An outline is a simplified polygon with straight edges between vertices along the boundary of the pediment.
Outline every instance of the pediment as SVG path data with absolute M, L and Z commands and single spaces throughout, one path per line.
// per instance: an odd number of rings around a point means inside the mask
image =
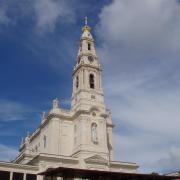
M 90 157 L 89 157 L 85 159 L 85 162 L 88 163 L 92 163 L 103 164 L 107 164 L 108 162 L 106 159 L 99 155 L 95 155 Z

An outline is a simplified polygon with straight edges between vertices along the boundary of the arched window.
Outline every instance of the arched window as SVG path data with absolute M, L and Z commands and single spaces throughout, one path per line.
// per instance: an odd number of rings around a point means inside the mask
M 76 80 L 76 88 L 80 87 L 79 86 L 79 77 L 77 75 Z
M 92 44 L 88 43 L 88 50 L 91 50 L 91 45 Z
M 47 144 L 47 140 L 45 135 L 44 134 L 43 141 L 44 148 L 46 148 Z
M 95 87 L 94 79 L 94 75 L 92 74 L 90 74 L 89 77 L 89 84 L 91 89 L 94 89 Z
M 96 123 L 92 123 L 91 128 L 91 139 L 93 143 L 97 144 L 98 142 L 98 137 L 97 128 L 97 124 Z

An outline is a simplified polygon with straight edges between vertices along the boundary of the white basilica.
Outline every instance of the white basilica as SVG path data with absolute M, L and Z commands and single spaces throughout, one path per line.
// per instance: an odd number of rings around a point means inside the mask
M 113 126 L 111 112 L 107 110 L 104 102 L 104 98 L 101 79 L 101 75 L 102 69 L 96 53 L 94 40 L 90 31 L 91 30 L 86 21 L 85 25 L 82 29 L 82 32 L 76 63 L 73 70 L 73 88 L 71 104 L 71 110 L 63 110 L 57 99 L 53 100 L 53 106 L 49 113 L 43 116 L 41 124 L 33 133 L 28 135 L 22 142 L 20 146 L 20 153 L 13 162 L 0 162 L 0 170 L 8 169 L 10 173 L 9 178 L 11 180 L 16 180 L 19 172 L 23 174 L 23 180 L 28 179 L 26 174 L 33 174 L 35 175 L 51 167 L 66 167 L 114 171 L 118 171 L 132 173 L 137 171 L 138 165 L 135 163 L 131 163 L 114 161 L 113 156 L 113 151 L 112 132 Z M 41 175 L 36 177 L 38 180 L 42 179 Z

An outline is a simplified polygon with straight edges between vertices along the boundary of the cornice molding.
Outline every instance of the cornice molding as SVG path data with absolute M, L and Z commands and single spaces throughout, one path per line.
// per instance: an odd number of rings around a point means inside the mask
M 82 64 L 82 63 L 78 65 L 74 70 L 72 74 L 73 77 L 77 71 L 82 67 L 90 68 L 95 69 L 99 71 L 103 71 L 102 70 L 101 66 L 96 66 L 92 64 Z
M 15 163 L 8 162 L 4 162 L 0 161 L 0 167 L 16 168 L 18 169 L 29 170 L 38 171 L 39 170 L 38 166 L 27 165 Z

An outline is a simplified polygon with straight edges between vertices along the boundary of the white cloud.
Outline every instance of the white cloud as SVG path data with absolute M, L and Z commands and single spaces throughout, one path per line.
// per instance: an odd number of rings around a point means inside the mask
M 169 153 L 169 157 L 166 158 L 168 159 L 161 159 L 158 161 L 159 165 L 160 168 L 165 167 L 168 171 L 169 169 L 171 170 L 175 170 L 179 171 L 180 163 L 180 148 L 174 147 L 172 147 L 170 152 Z
M 170 0 L 145 0 L 147 1 L 139 0 L 134 1 L 130 0 L 114 0 L 112 4 L 104 8 L 100 16 L 101 21 L 100 25 L 103 38 L 106 38 L 109 43 L 124 43 L 131 48 L 135 48 L 135 51 L 140 50 L 141 52 L 145 50 L 150 52 L 155 51 L 159 51 L 161 48 L 163 51 L 167 48 L 175 51 L 180 49 L 179 35 L 180 27 L 180 6 L 176 0 L 168 1 Z M 147 47 L 152 47 L 148 50 Z
M 5 11 L 5 9 L 1 9 L 0 7 L 0 24 L 2 24 L 7 25 L 10 21 L 10 20 Z
M 171 90 L 166 91 L 162 89 L 153 92 L 153 90 L 148 90 L 144 87 L 145 85 L 138 83 L 143 82 L 140 78 L 137 82 L 128 80 L 126 82 L 120 81 L 120 84 L 116 84 L 108 82 L 105 88 L 105 92 L 107 92 L 108 98 L 108 103 L 113 109 L 115 119 L 121 118 L 120 120 L 124 123 L 129 123 L 134 126 L 142 130 L 149 130 L 156 131 L 169 134 L 171 133 L 175 135 L 180 135 L 179 131 L 180 127 L 179 119 L 180 115 L 179 107 L 180 103 L 180 95 L 179 91 L 174 90 L 170 89 Z M 155 127 L 154 122 L 158 122 Z M 112 89 L 111 91 L 110 86 Z M 147 84 L 147 78 L 146 81 Z
M 50 31 L 54 30 L 55 27 L 59 20 L 61 22 L 66 22 L 73 21 L 74 19 L 74 14 L 70 6 L 68 6 L 66 1 L 60 0 L 61 1 L 53 0 L 37 0 L 35 3 L 35 10 L 37 17 L 37 27 L 41 30 L 46 30 Z
M 32 27 L 40 33 L 45 32 L 52 32 L 55 28 L 57 24 L 70 22 L 74 22 L 75 15 L 74 10 L 70 3 L 70 1 L 60 0 L 36 0 L 28 1 L 24 0 L 18 1 L 19 0 L 10 1 L 2 0 L 1 4 L 0 13 L 0 24 L 6 24 L 11 23 L 11 25 L 16 25 L 18 21 L 24 19 L 25 20 L 30 18 L 33 22 Z
M 169 146 L 169 139 L 167 139 L 163 141 L 162 138 L 159 133 L 155 133 L 147 132 L 144 133 L 140 132 L 134 133 L 130 132 L 130 134 L 123 134 L 123 132 L 119 133 L 120 132 L 115 132 L 113 138 L 114 136 L 114 140 L 116 159 L 123 161 L 136 162 L 140 165 L 139 171 L 148 173 L 151 172 L 157 172 L 165 173 L 179 170 L 180 160 L 180 145 L 179 147 L 173 146 Z
M 153 163 L 147 163 L 147 161 L 145 165 L 153 169 L 159 169 L 159 171 L 165 171 L 169 173 L 170 172 L 172 172 L 179 171 L 180 163 L 180 148 L 175 147 L 171 147 L 173 148 L 170 148 L 170 150 L 168 154 L 165 158 L 159 159 L 157 162 Z
M 15 147 L 8 146 L 1 144 L 0 145 L 0 157 L 1 161 L 8 161 L 12 160 L 16 157 L 18 153 L 17 149 L 13 148 Z
M 107 105 L 112 109 L 112 114 L 116 127 L 115 132 L 116 158 L 125 161 L 134 161 L 142 165 L 141 171 L 165 171 L 177 169 L 180 158 L 176 154 L 177 162 L 175 162 L 171 155 L 172 149 L 180 147 L 180 143 L 178 137 L 180 137 L 180 123 L 179 121 L 180 113 L 179 109 L 180 105 L 180 92 L 179 94 L 180 85 L 179 78 L 180 74 L 179 70 L 180 66 L 180 34 L 180 4 L 175 0 L 170 1 L 166 0 L 114 0 L 112 3 L 104 7 L 99 17 L 100 21 L 97 27 L 97 34 L 103 43 L 98 49 L 101 61 L 104 66 L 104 81 L 105 96 L 107 101 Z
M 3 122 L 11 121 L 26 120 L 30 116 L 32 112 L 34 112 L 32 108 L 28 107 L 25 105 L 20 103 L 7 100 L 0 100 L 0 121 Z
M 1 132 L 0 132 L 0 137 L 4 136 L 3 137 L 13 136 L 14 137 L 14 136 L 17 136 L 17 132 L 12 132 L 12 130 L 10 130 L 8 131 L 6 129 L 2 131 L 1 129 Z M 2 128 L 1 128 L 2 129 Z
M 164 66 L 164 68 L 168 68 L 170 61 L 174 61 L 179 62 L 180 38 L 179 34 L 180 30 L 180 6 L 176 0 L 168 1 L 170 0 L 134 0 L 136 1 L 128 0 L 114 0 L 113 3 L 108 6 L 104 7 L 100 15 L 100 22 L 98 26 L 98 36 L 101 37 L 104 42 L 101 50 L 100 48 L 100 54 L 103 58 L 103 61 L 111 62 L 112 66 L 116 63 L 121 64 L 121 66 L 117 68 L 121 71 L 125 68 L 130 71 L 129 72 L 138 70 L 142 71 L 141 67 L 148 71 L 152 70 L 152 65 L 156 69 L 160 66 Z

